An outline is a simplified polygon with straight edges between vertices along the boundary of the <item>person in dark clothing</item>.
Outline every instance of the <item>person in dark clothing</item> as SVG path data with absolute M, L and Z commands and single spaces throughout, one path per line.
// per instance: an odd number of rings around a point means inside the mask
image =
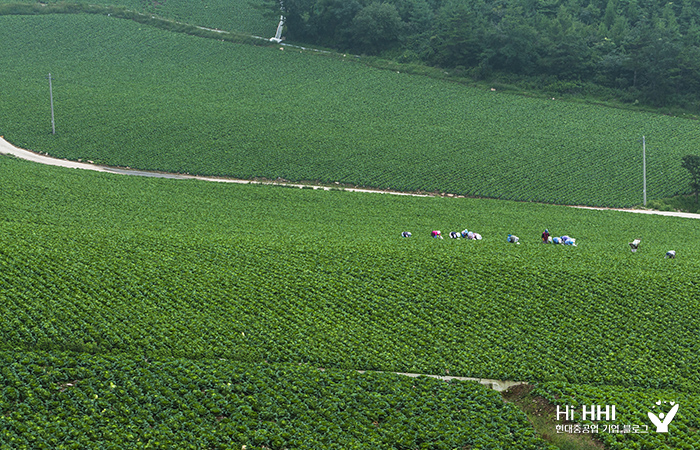
M 641 241 L 640 239 L 635 239 L 633 242 L 629 243 L 630 247 L 632 252 L 636 252 Z

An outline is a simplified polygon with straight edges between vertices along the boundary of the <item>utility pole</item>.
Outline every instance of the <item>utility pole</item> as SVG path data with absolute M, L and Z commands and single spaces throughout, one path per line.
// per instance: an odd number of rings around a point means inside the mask
M 646 178 L 646 167 L 645 146 L 645 136 L 642 137 L 643 151 L 643 202 L 645 207 L 647 204 L 647 199 Z
M 55 136 L 55 130 L 54 109 L 53 101 L 52 88 L 52 80 L 50 72 L 48 76 L 49 81 L 50 93 L 51 113 L 52 132 Z

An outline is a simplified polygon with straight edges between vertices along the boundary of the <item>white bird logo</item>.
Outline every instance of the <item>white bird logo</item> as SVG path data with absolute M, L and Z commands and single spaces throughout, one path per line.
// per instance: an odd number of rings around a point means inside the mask
M 680 406 L 673 401 L 669 403 L 673 406 L 666 416 L 663 412 L 656 415 L 651 412 L 648 412 L 648 416 L 651 421 L 657 428 L 658 433 L 668 433 L 668 426 L 675 416 Z M 657 401 L 655 405 L 661 405 L 661 401 Z M 655 408 L 656 406 L 652 407 Z

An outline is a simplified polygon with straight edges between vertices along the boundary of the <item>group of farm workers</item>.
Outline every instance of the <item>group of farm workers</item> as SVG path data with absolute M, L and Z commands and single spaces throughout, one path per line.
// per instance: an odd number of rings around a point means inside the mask
M 453 231 L 448 234 L 451 239 L 456 239 L 463 238 L 473 240 L 481 240 L 482 236 L 478 233 L 473 232 L 466 229 L 461 232 L 457 232 Z M 433 230 L 431 233 L 431 238 L 436 238 L 443 239 L 441 231 L 437 230 Z
M 449 237 L 453 239 L 465 238 L 471 240 L 483 240 L 482 235 L 478 233 L 465 229 L 461 232 L 457 232 L 453 231 L 449 233 Z M 548 229 L 543 234 L 543 241 L 549 243 L 571 245 L 575 245 L 575 239 L 565 236 L 553 238 L 549 236 Z M 506 242 L 519 244 L 519 239 L 516 235 L 508 234 Z M 432 230 L 431 237 L 433 238 L 444 239 L 440 230 Z M 402 237 L 407 238 L 412 236 L 411 232 L 405 231 L 401 233 Z
M 473 232 L 466 229 L 461 232 L 450 232 L 449 237 L 453 239 L 463 238 L 473 240 L 482 240 L 482 236 L 478 233 Z M 430 237 L 435 238 L 443 239 L 441 231 L 437 230 L 433 230 Z M 412 236 L 411 232 L 405 231 L 401 233 L 402 237 L 407 238 Z
M 571 236 L 566 235 L 559 237 L 554 237 L 550 236 L 548 229 L 544 229 L 546 230 L 542 233 L 542 242 L 546 244 L 556 244 L 576 246 L 576 239 L 569 237 Z M 507 237 L 507 243 L 520 244 L 518 237 L 509 233 Z
M 554 237 L 550 235 L 548 229 L 544 229 L 546 230 L 542 234 L 542 242 L 545 243 L 557 244 L 566 245 L 576 246 L 576 239 L 572 238 L 568 235 L 564 235 L 560 237 Z
M 557 244 L 573 246 L 577 246 L 575 239 L 567 235 L 556 237 L 551 236 L 547 228 L 542 234 L 542 242 L 546 244 Z M 449 237 L 453 239 L 463 238 L 473 240 L 482 240 L 482 236 L 478 233 L 466 229 L 461 232 L 450 232 Z M 520 244 L 519 237 L 508 233 L 506 242 L 516 244 Z M 629 243 L 632 252 L 636 252 L 641 242 L 641 239 L 636 239 Z M 438 230 L 434 230 L 430 233 L 432 238 L 436 238 L 443 239 L 442 232 Z M 677 256 L 675 250 L 671 250 L 665 253 L 665 258 L 673 259 Z M 402 237 L 407 238 L 412 236 L 411 232 L 405 231 L 401 233 Z

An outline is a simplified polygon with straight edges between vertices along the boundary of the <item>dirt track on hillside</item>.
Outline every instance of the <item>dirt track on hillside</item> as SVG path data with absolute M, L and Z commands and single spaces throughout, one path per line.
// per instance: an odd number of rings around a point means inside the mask
M 16 147 L 0 136 L 0 154 L 11 154 L 18 158 L 43 164 L 69 168 L 73 168 L 126 175 L 174 179 L 193 179 L 216 182 L 244 184 L 265 184 L 304 188 L 328 190 L 334 189 L 333 187 L 272 181 L 256 181 L 228 178 L 196 176 L 180 174 L 146 171 L 136 170 L 128 168 L 119 168 L 100 165 L 91 162 L 71 161 L 52 157 Z M 687 218 L 700 219 L 700 214 L 696 214 L 680 212 L 626 209 L 603 208 L 583 206 L 571 206 L 577 208 L 599 210 L 607 210 L 659 215 Z M 376 193 L 411 196 L 427 197 L 432 195 L 403 192 L 342 187 L 343 190 L 353 192 Z

